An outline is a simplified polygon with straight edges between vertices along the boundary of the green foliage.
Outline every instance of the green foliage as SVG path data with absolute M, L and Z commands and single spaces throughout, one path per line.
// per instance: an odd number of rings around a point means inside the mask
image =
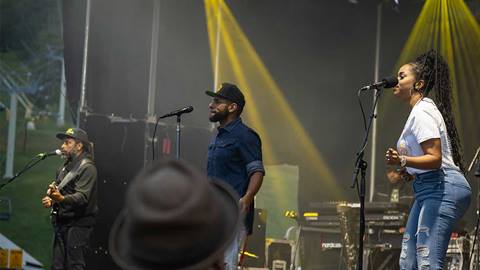
M 27 93 L 27 97 L 34 105 L 34 113 L 43 110 L 51 110 L 57 107 L 61 75 L 61 60 L 63 56 L 63 49 L 61 7 L 61 0 L 0 0 L 0 100 L 8 107 L 8 91 L 22 91 Z M 0 190 L 0 197 L 6 197 L 11 200 L 13 208 L 10 220 L 6 221 L 0 221 L 0 232 L 20 246 L 41 262 L 48 269 L 50 264 L 52 244 L 52 230 L 49 219 L 49 210 L 42 207 L 41 202 L 48 184 L 52 181 L 56 169 L 62 162 L 56 157 L 52 157 L 43 161 L 34 168 Z M 26 119 L 18 119 L 17 127 L 14 171 L 18 172 L 28 161 L 38 153 L 57 148 L 59 143 L 54 136 L 57 130 L 51 118 L 36 117 L 37 130 L 31 131 L 25 131 L 25 125 Z M 8 123 L 7 112 L 0 112 L 0 178 L 4 175 L 5 147 Z M 19 106 L 19 116 L 22 111 Z
M 0 233 L 1 233 L 31 254 L 34 258 L 38 259 L 48 269 L 50 264 L 52 247 L 52 229 L 49 218 L 49 210 L 44 208 L 41 204 L 41 199 L 45 194 L 48 184 L 52 182 L 55 174 L 56 168 L 61 165 L 62 161 L 57 157 L 50 157 L 3 188 L 0 192 L 0 197 L 6 197 L 11 200 L 13 208 L 10 220 L 6 221 L 0 221 Z M 17 137 L 14 172 L 18 172 L 33 157 L 38 153 L 57 148 L 59 143 L 55 136 L 58 129 L 50 119 L 44 117 L 36 122 L 37 130 L 25 132 L 23 120 L 19 120 L 17 127 Z M 5 145 L 0 143 L 0 151 L 2 157 L 5 153 Z M 1 132 L 0 137 L 1 141 L 6 141 L 6 132 Z M 4 119 L 0 119 L 0 127 L 3 129 L 6 125 Z M 3 176 L 3 170 L 0 170 L 1 176 Z
M 29 58 L 29 53 L 28 48 L 41 47 L 45 45 L 45 40 L 39 37 L 45 32 L 49 32 L 54 33 L 55 38 L 47 41 L 60 45 L 58 38 L 58 33 L 60 22 L 60 17 L 58 13 L 58 2 L 55 0 L 44 0 L 40 1 L 24 0 L 2 0 L 0 3 L 0 35 L 2 39 L 0 46 L 0 52 L 12 51 L 16 51 L 21 59 L 24 60 Z
M 37 110 L 46 110 L 58 99 L 61 75 L 61 60 L 63 56 L 63 49 L 61 7 L 61 2 L 56 0 L 44 0 L 40 1 L 24 0 L 1 0 L 0 5 L 0 90 L 17 91 L 27 92 Z M 4 83 L 5 78 L 12 81 L 15 89 L 11 89 L 8 85 Z

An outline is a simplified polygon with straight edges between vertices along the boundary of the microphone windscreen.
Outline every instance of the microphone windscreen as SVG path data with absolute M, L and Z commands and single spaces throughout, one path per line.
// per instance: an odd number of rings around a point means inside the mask
M 384 86 L 386 88 L 390 88 L 396 86 L 398 84 L 398 80 L 396 76 L 387 76 L 389 77 L 385 77 L 382 81 L 385 83 Z

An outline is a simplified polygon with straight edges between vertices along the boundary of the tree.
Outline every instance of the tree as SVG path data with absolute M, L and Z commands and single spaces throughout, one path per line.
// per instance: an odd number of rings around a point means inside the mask
M 27 93 L 35 107 L 40 110 L 56 106 L 58 98 L 61 70 L 61 59 L 63 55 L 63 41 L 61 37 L 61 18 L 57 0 L 34 1 L 30 0 L 0 0 L 0 83 L 4 83 L 0 89 L 12 90 L 5 84 L 5 80 L 14 80 L 16 87 L 14 91 Z

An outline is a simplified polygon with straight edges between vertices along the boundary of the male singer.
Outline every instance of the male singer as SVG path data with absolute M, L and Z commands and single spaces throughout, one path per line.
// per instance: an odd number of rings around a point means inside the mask
M 251 234 L 252 230 L 254 214 L 254 197 L 260 188 L 262 183 L 265 172 L 262 160 L 261 140 L 258 134 L 252 129 L 245 125 L 240 117 L 245 105 L 245 97 L 236 85 L 228 83 L 223 83 L 217 92 L 206 91 L 206 94 L 213 98 L 209 105 L 210 114 L 208 119 L 212 122 L 219 122 L 218 133 L 213 137 L 208 150 L 208 155 L 207 172 L 209 177 L 224 181 L 234 189 L 239 197 L 239 202 L 242 214 L 245 216 L 245 228 L 242 227 L 236 238 L 227 251 L 225 255 L 225 266 L 227 270 L 236 270 L 238 263 L 238 253 L 242 242 L 247 234 Z
M 61 148 L 62 156 L 67 160 L 57 173 L 56 181 L 50 185 L 47 191 L 47 195 L 42 200 L 43 207 L 52 208 L 52 223 L 54 230 L 54 238 L 52 268 L 54 270 L 67 269 L 69 270 L 86 269 L 85 258 L 85 253 L 94 224 L 97 211 L 97 189 L 96 185 L 97 177 L 97 171 L 92 159 L 92 149 L 86 132 L 81 129 L 75 128 L 70 128 L 64 133 L 59 133 L 55 136 L 63 141 Z

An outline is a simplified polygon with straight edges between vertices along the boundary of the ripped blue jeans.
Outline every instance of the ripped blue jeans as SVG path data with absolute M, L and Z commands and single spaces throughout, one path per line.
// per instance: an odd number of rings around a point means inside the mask
M 447 249 L 451 233 L 455 224 L 463 215 L 467 209 L 470 203 L 471 189 L 465 177 L 459 171 L 448 169 L 441 169 L 416 175 L 413 187 L 415 194 L 415 200 L 410 212 L 405 232 L 403 237 L 402 248 L 400 258 L 400 269 L 443 269 Z

